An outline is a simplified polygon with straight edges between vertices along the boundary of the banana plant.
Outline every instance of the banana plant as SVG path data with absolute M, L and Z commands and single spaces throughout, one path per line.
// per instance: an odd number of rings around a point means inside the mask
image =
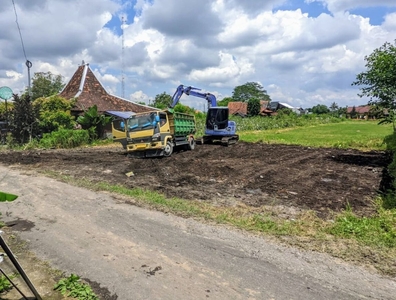
M 0 202 L 9 202 L 13 201 L 18 198 L 18 196 L 13 194 L 2 192 L 0 190 Z
M 102 137 L 103 135 L 105 125 L 106 125 L 111 122 L 111 117 L 106 116 L 99 113 L 96 105 L 95 105 L 91 107 L 84 113 L 84 115 L 78 117 L 77 119 L 77 123 L 78 123 L 83 127 L 81 128 L 89 130 L 94 127 L 94 131 L 96 135 L 96 137 L 91 137 L 93 138 Z

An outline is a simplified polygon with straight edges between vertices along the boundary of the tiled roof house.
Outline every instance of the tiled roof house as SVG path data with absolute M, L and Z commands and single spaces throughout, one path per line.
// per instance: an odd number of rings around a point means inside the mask
M 62 90 L 59 95 L 64 98 L 69 99 L 77 98 L 76 106 L 71 110 L 73 114 L 80 115 L 90 107 L 97 104 L 98 112 L 103 113 L 106 111 L 130 111 L 138 113 L 139 112 L 152 111 L 157 109 L 155 108 L 138 104 L 116 96 L 109 94 L 96 77 L 90 68 L 88 63 L 84 63 L 78 67 L 78 68 L 63 90 Z
M 247 114 L 247 109 L 248 103 L 246 102 L 230 102 L 228 103 L 229 113 L 231 115 L 237 115 L 246 116 Z M 265 110 L 267 108 L 268 102 L 269 101 L 260 100 L 261 111 Z
M 368 118 L 372 118 L 371 113 L 371 106 L 367 105 L 363 106 L 359 106 L 347 107 L 347 113 L 346 111 L 347 117 L 352 118 L 352 115 L 354 111 L 355 116 L 353 117 L 359 119 Z

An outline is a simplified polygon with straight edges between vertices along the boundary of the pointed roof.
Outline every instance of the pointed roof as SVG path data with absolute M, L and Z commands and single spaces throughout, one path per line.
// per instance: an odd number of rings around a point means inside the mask
M 59 95 L 64 98 L 69 99 L 77 98 L 76 106 L 71 111 L 78 112 L 84 111 L 96 104 L 99 112 L 112 111 L 126 111 L 141 112 L 158 110 L 155 108 L 135 103 L 108 93 L 96 77 L 90 68 L 88 63 L 86 64 L 83 62 L 78 68 L 68 83 Z

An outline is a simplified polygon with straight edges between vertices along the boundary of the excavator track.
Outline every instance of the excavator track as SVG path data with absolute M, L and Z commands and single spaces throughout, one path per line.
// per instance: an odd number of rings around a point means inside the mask
M 228 146 L 236 143 L 239 139 L 239 135 L 232 135 L 230 136 L 204 136 L 196 139 L 198 145 L 199 144 L 220 144 L 224 146 Z
M 223 137 L 221 140 L 222 145 L 227 146 L 237 143 L 237 142 L 239 139 L 239 135 L 235 135 L 231 136 Z

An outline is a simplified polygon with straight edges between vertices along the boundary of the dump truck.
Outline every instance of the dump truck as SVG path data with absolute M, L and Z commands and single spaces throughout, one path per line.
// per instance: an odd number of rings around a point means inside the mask
M 177 148 L 185 150 L 193 150 L 195 146 L 196 121 L 194 115 L 176 112 L 172 109 L 153 111 L 134 114 L 126 118 L 119 118 L 112 121 L 112 130 L 113 140 L 121 143 L 129 156 L 142 158 L 149 157 L 167 157 L 172 155 L 173 151 Z

